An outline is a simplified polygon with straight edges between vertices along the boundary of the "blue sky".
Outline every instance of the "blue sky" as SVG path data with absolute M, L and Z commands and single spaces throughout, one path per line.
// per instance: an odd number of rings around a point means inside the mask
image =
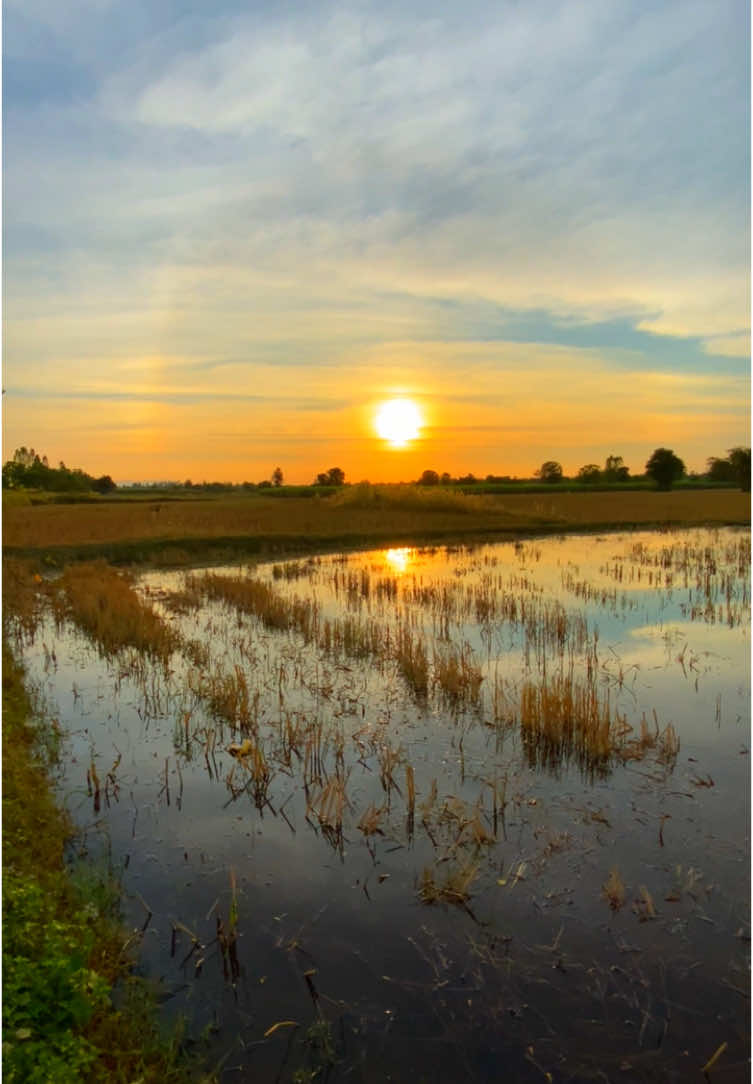
M 528 474 L 553 457 L 570 471 L 615 452 L 639 471 L 655 446 L 670 445 L 694 469 L 750 436 L 750 28 L 746 2 L 610 3 L 216 4 L 7 1 L 4 10 L 4 455 L 21 443 L 113 477 L 262 478 L 279 462 L 290 481 L 306 481 L 337 461 L 352 480 L 414 478 L 423 469 Z M 369 422 L 378 403 L 393 394 L 414 397 L 427 420 L 420 441 L 399 452 L 382 447 Z

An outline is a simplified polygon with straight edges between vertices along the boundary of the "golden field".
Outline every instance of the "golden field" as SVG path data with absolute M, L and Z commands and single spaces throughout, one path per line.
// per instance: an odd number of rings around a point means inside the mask
M 181 542 L 258 541 L 260 548 L 279 545 L 292 550 L 298 541 L 304 550 L 341 541 L 345 544 L 435 539 L 544 530 L 606 529 L 611 527 L 713 524 L 742 525 L 750 523 L 750 494 L 732 490 L 631 491 L 518 493 L 464 496 L 460 493 L 404 487 L 355 486 L 327 497 L 233 497 L 198 500 L 113 501 L 83 504 L 6 506 L 3 510 L 3 546 L 12 550 L 53 551 L 59 547 L 104 547 L 122 543 L 177 544 Z

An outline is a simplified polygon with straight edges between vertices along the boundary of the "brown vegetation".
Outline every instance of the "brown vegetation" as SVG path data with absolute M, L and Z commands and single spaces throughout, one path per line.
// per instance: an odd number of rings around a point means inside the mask
M 518 493 L 467 497 L 456 493 L 441 494 L 443 501 L 429 499 L 414 487 L 371 487 L 368 499 L 358 497 L 359 486 L 344 492 L 340 498 L 290 498 L 285 500 L 257 497 L 170 502 L 110 502 L 99 504 L 15 506 L 4 507 L 3 546 L 44 552 L 62 546 L 107 545 L 119 542 L 176 542 L 181 540 L 258 539 L 271 547 L 284 544 L 302 549 L 342 540 L 355 542 L 413 537 L 445 537 L 483 533 L 510 533 L 528 530 L 603 527 L 615 525 L 716 523 L 749 524 L 751 506 L 747 494 L 730 490 Z
M 127 578 L 102 561 L 68 567 L 58 583 L 62 593 L 58 600 L 60 613 L 68 617 L 94 640 L 105 654 L 111 654 L 125 647 L 134 647 L 140 652 L 166 661 L 179 642 L 179 637 L 138 595 Z

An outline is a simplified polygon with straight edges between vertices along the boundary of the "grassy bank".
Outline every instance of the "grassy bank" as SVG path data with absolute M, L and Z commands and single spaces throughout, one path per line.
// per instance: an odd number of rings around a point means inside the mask
M 30 556 L 56 565 L 103 556 L 113 562 L 161 562 L 180 564 L 260 553 L 301 552 L 363 546 L 449 541 L 474 537 L 506 537 L 533 532 L 592 530 L 625 527 L 750 524 L 750 496 L 736 490 L 564 492 L 466 495 L 452 491 L 414 487 L 353 486 L 329 497 L 276 499 L 256 496 L 197 501 L 26 506 L 4 506 L 3 539 L 5 553 Z
M 117 920 L 117 887 L 89 871 L 71 874 L 64 862 L 64 851 L 72 826 L 55 801 L 46 775 L 59 739 L 53 727 L 32 723 L 32 712 L 21 670 L 8 647 L 3 645 L 3 756 L 2 760 L 3 868 L 3 1073 L 9 1084 L 87 1081 L 177 1083 L 193 1079 L 181 1054 L 177 1035 L 168 1041 L 160 1034 L 153 1005 L 142 983 L 131 977 L 127 935 Z M 115 1008 L 111 995 L 117 986 L 119 1007 Z

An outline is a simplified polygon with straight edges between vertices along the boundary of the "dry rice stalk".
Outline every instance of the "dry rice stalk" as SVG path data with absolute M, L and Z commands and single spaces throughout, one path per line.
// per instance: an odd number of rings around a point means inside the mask
M 607 880 L 602 887 L 602 895 L 609 903 L 611 910 L 618 911 L 624 904 L 626 895 L 626 891 L 624 883 L 616 867 L 613 867 Z
M 372 803 L 364 812 L 358 824 L 358 828 L 366 837 L 375 834 L 383 834 L 382 830 L 379 825 L 382 817 L 386 811 L 386 806 L 375 807 Z

